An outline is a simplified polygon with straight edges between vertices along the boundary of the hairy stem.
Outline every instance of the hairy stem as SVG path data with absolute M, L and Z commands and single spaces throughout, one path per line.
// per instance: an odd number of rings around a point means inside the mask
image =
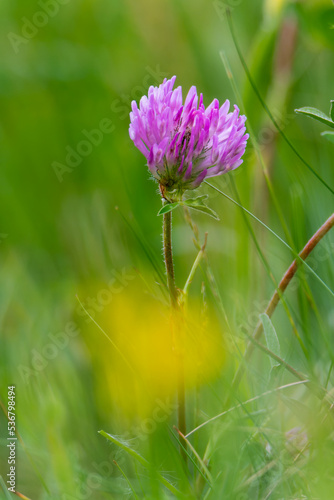
M 298 256 L 292 263 L 284 275 L 270 300 L 265 312 L 270 317 L 271 317 L 277 306 L 284 292 L 296 273 L 301 262 L 301 260 L 305 260 L 316 246 L 334 225 L 334 212 L 311 238 L 307 243 Z M 251 356 L 256 344 L 253 342 L 249 342 L 243 358 L 243 364 L 239 366 L 232 383 L 231 389 L 231 393 L 236 390 L 240 383 L 245 371 L 245 363 Z M 252 335 L 252 338 L 255 342 L 259 340 L 263 332 L 263 325 L 261 321 L 259 321 Z
M 163 240 L 164 256 L 165 264 L 167 279 L 167 284 L 169 292 L 172 307 L 177 309 L 177 290 L 175 284 L 174 270 L 172 250 L 172 216 L 171 211 L 167 213 L 163 214 Z
M 178 294 L 175 282 L 172 247 L 172 216 L 171 212 L 163 213 L 163 243 L 164 255 L 167 278 L 167 282 L 172 309 L 174 328 L 178 334 L 178 323 L 180 319 L 179 315 L 180 311 L 178 300 Z M 178 427 L 182 434 L 186 435 L 186 413 L 184 369 L 184 364 L 182 348 L 182 341 L 176 350 L 177 359 L 178 395 Z M 186 460 L 186 454 L 181 446 L 181 454 Z M 163 201 L 164 204 L 169 203 L 164 200 Z

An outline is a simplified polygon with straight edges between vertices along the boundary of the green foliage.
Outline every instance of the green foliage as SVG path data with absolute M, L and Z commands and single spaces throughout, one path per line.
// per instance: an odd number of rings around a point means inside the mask
M 317 109 L 312 107 L 302 107 L 304 108 L 296 109 L 295 111 L 296 113 L 303 114 L 307 116 L 311 117 L 332 128 L 334 128 L 334 121 L 324 113 Z
M 160 209 L 157 215 L 159 216 L 170 212 L 179 206 L 181 206 L 182 202 L 173 202 L 165 205 Z
M 333 8 L 329 0 L 283 1 L 281 12 L 270 24 L 262 15 L 269 1 L 196 3 L 185 0 L 170 2 L 111 2 L 5 1 L 0 3 L 1 49 L 0 87 L 1 119 L 0 336 L 0 401 L 6 407 L 7 385 L 17 385 L 17 490 L 31 500 L 121 500 L 125 498 L 217 500 L 331 498 L 334 473 L 332 420 L 334 345 L 333 329 L 334 233 L 330 231 L 295 275 L 271 319 L 263 314 L 284 273 L 303 246 L 333 211 L 333 194 L 304 166 L 307 162 L 328 186 L 334 186 L 333 147 L 314 132 L 312 120 L 296 119 L 293 110 L 307 101 L 316 106 L 300 112 L 330 127 L 322 135 L 333 142 L 333 102 L 328 116 L 317 109 L 325 109 L 333 91 Z M 193 346 L 199 342 L 193 333 L 212 319 L 226 354 L 218 375 L 204 382 L 201 376 L 187 392 L 188 467 L 182 461 L 172 427 L 177 422 L 174 394 L 159 396 L 156 406 L 140 411 L 144 396 L 138 392 L 139 374 L 132 385 L 114 375 L 116 364 L 134 368 L 116 343 L 117 333 L 131 346 L 129 331 L 136 336 L 148 308 L 138 319 L 126 299 L 133 285 L 137 304 L 153 297 L 160 305 L 167 302 L 161 243 L 160 197 L 140 154 L 128 138 L 130 100 L 139 100 L 149 87 L 175 74 L 185 96 L 190 85 L 196 85 L 207 106 L 214 97 L 246 109 L 248 130 L 253 133 L 241 168 L 212 181 L 217 190 L 205 184 L 182 204 L 191 209 L 192 222 L 172 203 L 163 208 L 173 211 L 173 238 L 176 285 L 179 289 L 187 281 L 186 308 L 193 303 L 199 317 L 195 328 L 189 329 Z M 3 431 L 0 443 L 1 498 L 10 498 L 5 483 L 8 470 L 7 419 L 1 409 L 0 426 Z M 266 350 L 256 347 L 247 362 L 241 357 L 260 316 L 264 327 Z M 297 27 L 296 48 L 290 56 L 278 53 L 279 39 L 292 18 Z M 230 35 L 224 9 L 229 4 L 237 40 L 256 88 L 250 84 Z M 299 381 L 282 363 L 268 383 L 268 366 L 277 364 L 267 351 L 274 353 L 313 383 Z M 219 56 L 224 49 L 241 100 L 235 96 Z M 36 31 L 30 23 L 43 23 L 43 12 L 53 4 L 58 12 Z M 162 348 L 154 357 L 151 352 L 142 362 L 163 365 L 166 354 Z M 245 374 L 236 390 L 230 389 L 237 369 L 244 366 Z M 152 338 L 159 338 L 168 314 L 155 322 Z M 14 51 L 12 33 L 21 36 L 28 33 Z M 279 127 L 274 126 L 259 98 L 259 94 Z M 206 250 L 197 257 L 208 232 Z M 160 383 L 150 371 L 151 385 Z M 282 132 L 301 156 L 295 155 Z M 127 412 L 117 402 L 127 401 Z M 78 296 L 89 315 L 80 307 Z
M 307 116 L 311 117 L 332 128 L 334 128 L 334 107 L 333 105 L 334 101 L 331 100 L 330 105 L 330 115 L 329 117 L 319 110 L 315 108 L 309 107 L 305 107 L 295 110 L 296 113 L 304 114 Z M 334 132 L 329 131 L 325 131 L 320 134 L 330 142 L 334 142 Z
M 133 449 L 128 443 L 121 439 L 117 437 L 107 433 L 104 431 L 99 431 L 100 434 L 107 439 L 118 446 L 147 469 L 150 470 L 151 466 L 149 462 Z M 170 491 L 178 497 L 182 497 L 181 492 L 178 491 L 169 481 L 164 478 L 161 474 L 157 473 L 157 476 L 163 485 L 167 487 Z
M 312 42 L 316 46 L 326 47 L 332 50 L 334 49 L 334 32 L 333 28 L 334 22 L 334 12 L 333 7 L 327 0 L 313 0 L 305 3 L 297 3 L 295 7 L 299 15 L 299 17 L 305 28 L 304 32 L 311 38 Z
M 107 433 L 102 430 L 98 432 L 100 434 L 107 439 L 118 446 L 136 460 L 142 465 L 145 467 L 149 467 L 149 462 L 145 459 L 130 446 L 129 443 L 124 440 L 120 438 Z
M 194 198 L 190 198 L 180 201 L 169 203 L 163 206 L 159 211 L 157 215 L 162 215 L 169 212 L 173 210 L 179 206 L 185 206 L 201 212 L 206 214 L 212 217 L 217 220 L 220 220 L 216 212 L 202 202 L 208 198 L 208 195 L 199 196 Z
M 208 198 L 208 195 L 203 195 L 205 196 L 200 196 L 195 198 L 187 199 L 184 201 L 184 205 L 195 210 L 197 210 L 210 216 L 217 220 L 219 220 L 219 216 L 215 213 L 216 212 L 202 202 Z

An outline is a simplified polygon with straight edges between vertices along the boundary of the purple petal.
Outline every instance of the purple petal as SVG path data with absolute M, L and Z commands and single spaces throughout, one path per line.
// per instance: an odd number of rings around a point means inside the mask
M 192 162 L 190 162 L 184 175 L 184 180 L 189 180 L 191 176 L 192 170 Z
M 139 109 L 135 100 L 131 104 L 129 134 L 130 138 L 142 154 L 146 157 L 148 168 L 158 181 L 168 180 L 173 191 L 173 183 L 184 183 L 183 189 L 194 189 L 202 183 L 205 177 L 211 177 L 236 168 L 240 166 L 249 136 L 246 132 L 245 123 L 246 117 L 240 114 L 239 108 L 235 105 L 233 111 L 229 112 L 230 104 L 227 99 L 220 108 L 217 98 L 213 100 L 209 106 L 205 108 L 202 94 L 198 97 L 196 87 L 192 86 L 187 95 L 183 106 L 182 101 L 182 90 L 180 86 L 173 90 L 176 78 L 174 75 L 171 79 L 166 79 L 157 87 L 150 86 L 147 95 L 140 98 Z

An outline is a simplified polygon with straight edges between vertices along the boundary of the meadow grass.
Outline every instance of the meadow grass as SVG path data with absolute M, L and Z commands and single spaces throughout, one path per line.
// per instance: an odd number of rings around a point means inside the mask
M 326 0 L 230 2 L 115 2 L 59 3 L 57 12 L 15 51 L 8 33 L 22 34 L 23 24 L 42 9 L 37 3 L 3 1 L 0 8 L 3 62 L 0 72 L 2 184 L 0 242 L 1 402 L 0 499 L 16 498 L 6 487 L 8 464 L 6 405 L 8 385 L 16 386 L 17 457 L 16 490 L 30 500 L 140 499 L 331 500 L 334 480 L 333 407 L 334 317 L 334 231 L 325 233 L 303 263 L 298 255 L 333 212 L 333 145 L 319 134 L 327 127 L 293 111 L 309 105 L 328 113 L 333 81 L 333 8 Z M 197 195 L 209 194 L 209 204 L 221 220 L 182 207 L 173 211 L 173 246 L 176 286 L 186 291 L 186 429 L 178 429 L 175 366 L 168 336 L 168 293 L 161 246 L 160 197 L 141 156 L 128 138 L 130 102 L 175 73 L 184 90 L 194 84 L 209 102 L 215 97 L 236 102 L 248 118 L 246 123 L 250 138 L 242 168 L 201 186 Z M 105 130 L 87 155 L 73 156 L 88 132 Z M 295 258 L 296 272 L 283 293 L 277 288 Z M 275 310 L 266 308 L 277 289 Z M 67 166 L 59 178 L 53 163 Z M 65 160 L 71 150 L 72 163 Z

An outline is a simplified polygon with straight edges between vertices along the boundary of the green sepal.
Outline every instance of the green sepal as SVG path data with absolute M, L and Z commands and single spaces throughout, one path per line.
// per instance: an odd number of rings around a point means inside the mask
M 334 121 L 324 113 L 321 111 L 315 108 L 311 107 L 302 107 L 304 108 L 295 109 L 295 113 L 303 114 L 319 121 L 323 123 L 332 128 L 334 128 Z M 331 115 L 332 113 L 332 105 L 331 107 Z

